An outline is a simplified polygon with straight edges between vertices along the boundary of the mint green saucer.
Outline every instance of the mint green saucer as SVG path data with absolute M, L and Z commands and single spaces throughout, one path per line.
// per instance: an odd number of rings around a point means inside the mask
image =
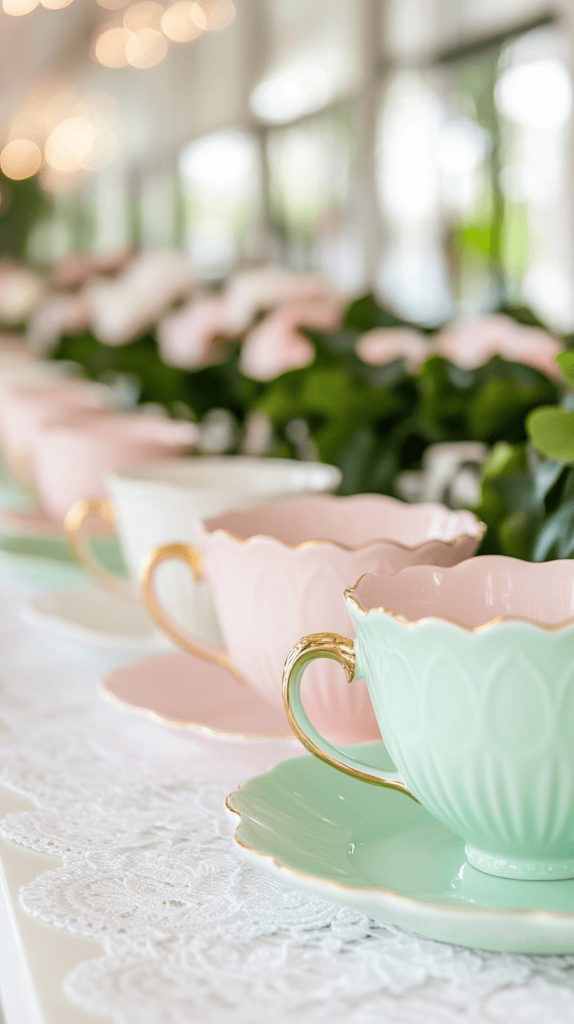
M 397 925 L 434 939 L 484 949 L 527 953 L 554 954 L 574 952 L 574 881 L 520 881 L 497 878 L 478 871 L 466 862 L 463 840 L 442 826 L 422 806 L 400 793 L 358 782 L 308 755 L 281 763 L 270 771 L 246 782 L 225 801 L 236 825 L 235 841 L 242 854 L 250 861 L 282 877 L 287 882 L 307 888 L 324 897 L 352 907 L 380 921 Z M 382 744 L 359 747 L 361 758 L 383 768 L 394 768 Z
M 67 586 L 86 581 L 86 574 L 75 558 L 65 537 L 48 537 L 25 535 L 0 535 L 0 564 L 38 582 L 48 582 L 52 585 L 58 582 L 57 577 L 62 577 L 62 584 Z M 117 538 L 101 538 L 93 541 L 92 546 L 99 561 L 111 571 L 125 576 L 125 571 Z

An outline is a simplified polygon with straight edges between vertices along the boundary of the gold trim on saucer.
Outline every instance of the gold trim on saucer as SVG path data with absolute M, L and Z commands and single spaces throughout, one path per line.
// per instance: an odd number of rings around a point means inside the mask
M 574 919 L 574 912 L 551 911 L 511 907 L 504 908 L 481 906 L 474 904 L 462 905 L 437 903 L 409 896 L 378 886 L 360 886 L 361 892 L 378 893 L 404 904 L 419 906 L 423 904 L 445 914 L 458 916 L 463 914 L 482 915 L 510 915 L 524 917 L 530 916 L 534 918 L 556 920 Z M 355 885 L 346 884 L 308 872 L 289 867 L 277 859 L 274 855 L 261 852 L 258 848 L 250 846 L 238 836 L 243 823 L 242 819 L 253 820 L 251 816 L 238 809 L 233 803 L 233 798 L 253 780 L 247 780 L 226 796 L 224 805 L 230 816 L 239 819 L 234 829 L 233 840 L 240 847 L 258 859 L 273 865 L 280 873 L 297 879 L 318 881 L 321 886 L 334 888 L 346 893 L 356 893 L 359 887 Z M 261 774 L 271 774 L 272 770 Z
M 244 733 L 224 731 L 205 725 L 204 723 L 177 719 L 171 719 L 147 707 L 140 705 L 135 705 L 123 700 L 114 694 L 102 683 L 100 687 L 100 695 L 111 704 L 130 713 L 139 713 L 154 722 L 163 726 L 184 730 L 193 730 L 212 737 L 224 740 L 238 739 L 243 740 L 286 740 L 295 741 L 293 734 L 273 733 Z

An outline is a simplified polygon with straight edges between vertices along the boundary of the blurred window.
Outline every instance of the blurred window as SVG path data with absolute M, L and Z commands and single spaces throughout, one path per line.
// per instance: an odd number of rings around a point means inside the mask
M 349 205 L 353 142 L 352 107 L 344 103 L 319 116 L 311 117 L 292 126 L 270 130 L 267 136 L 267 156 L 269 172 L 270 214 L 280 261 L 291 268 L 299 270 L 319 270 L 340 283 L 354 285 L 352 259 L 352 225 L 349 221 Z
M 192 261 L 199 275 L 204 278 L 218 278 L 226 275 L 242 257 L 249 256 L 254 236 L 258 230 L 261 190 L 259 149 L 257 141 L 251 134 L 237 130 L 226 130 L 203 137 L 188 145 L 181 154 L 179 163 L 185 201 L 186 244 Z
M 263 75 L 251 93 L 251 109 L 265 123 L 282 123 L 316 111 L 351 91 L 356 85 L 359 60 L 357 41 L 357 26 L 360 0 L 265 0 L 263 29 L 266 47 Z
M 200 277 L 219 278 L 243 261 L 269 259 L 293 268 L 323 272 L 350 294 L 370 285 L 403 316 L 432 325 L 460 312 L 473 313 L 513 303 L 528 303 L 556 329 L 574 329 L 573 256 L 574 213 L 568 186 L 571 165 L 572 103 L 569 38 L 574 28 L 545 0 L 249 0 L 249 19 L 238 5 L 234 37 L 244 56 L 232 65 L 238 113 L 219 119 L 227 128 L 198 136 L 181 152 L 180 173 L 184 195 L 186 243 Z M 160 211 L 161 185 L 141 180 L 143 206 L 148 189 L 154 213 L 141 215 L 141 240 L 158 245 L 169 221 Z M 213 62 L 207 61 L 201 93 L 213 76 Z
M 378 135 L 377 180 L 386 237 L 378 281 L 382 293 L 402 314 L 427 323 L 437 322 L 456 311 L 474 313 L 509 303 L 529 304 L 558 331 L 574 328 L 572 237 L 574 222 L 570 192 L 572 90 L 567 32 L 557 24 L 541 24 L 531 29 L 468 42 L 390 71 L 382 99 Z M 521 5 L 515 0 L 499 5 L 498 18 Z M 480 3 L 482 16 L 490 5 Z
M 177 220 L 178 207 L 177 192 L 179 185 L 178 179 L 171 166 L 165 164 L 151 168 L 143 174 L 140 187 L 141 197 L 140 213 L 141 219 L 140 229 L 142 246 L 152 248 L 166 248 L 180 244 Z

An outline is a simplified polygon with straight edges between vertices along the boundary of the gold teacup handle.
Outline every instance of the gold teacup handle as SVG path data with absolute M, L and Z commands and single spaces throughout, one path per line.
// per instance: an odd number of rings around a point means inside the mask
M 199 639 L 183 631 L 166 612 L 159 601 L 154 586 L 156 570 L 162 562 L 177 560 L 184 562 L 190 569 L 196 582 L 203 580 L 203 553 L 199 548 L 183 543 L 174 543 L 158 547 L 151 551 L 142 564 L 140 579 L 144 603 L 149 613 L 163 631 L 179 646 L 188 653 L 221 666 L 232 672 L 239 681 L 244 681 L 228 654 L 224 650 Z
M 356 656 L 354 642 L 350 639 L 334 633 L 316 633 L 305 637 L 294 646 L 286 659 L 283 676 L 283 697 L 288 720 L 296 736 L 311 753 L 329 765 L 353 777 L 372 784 L 400 791 L 415 800 L 399 773 L 377 768 L 365 763 L 327 741 L 314 727 L 306 714 L 301 700 L 300 689 L 303 674 L 307 666 L 316 658 L 328 658 L 339 662 L 343 666 L 349 685 L 356 675 Z
M 108 570 L 96 559 L 91 548 L 89 534 L 86 528 L 87 520 L 93 516 L 98 516 L 110 529 L 115 530 L 115 512 L 111 502 L 104 499 L 81 499 L 71 507 L 64 521 L 64 526 L 69 543 L 78 561 L 97 583 L 115 595 L 124 599 L 138 600 L 131 584 Z

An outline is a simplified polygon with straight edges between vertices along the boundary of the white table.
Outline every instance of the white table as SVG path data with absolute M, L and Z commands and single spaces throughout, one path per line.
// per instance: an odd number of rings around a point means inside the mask
M 0 567 L 0 992 L 7 1024 L 92 1024 L 105 1018 L 123 1024 L 309 1024 L 473 1024 L 570 1024 L 574 1019 L 574 957 L 543 958 L 482 953 L 432 942 L 372 923 L 356 914 L 285 885 L 240 863 L 231 846 L 231 829 L 221 810 L 224 794 L 241 780 L 300 750 L 293 740 L 279 744 L 198 740 L 121 712 L 101 700 L 96 688 L 107 667 L 139 657 L 114 655 L 34 631 L 20 622 L 18 606 L 37 584 Z M 4 817 L 14 812 L 31 811 L 31 817 Z

